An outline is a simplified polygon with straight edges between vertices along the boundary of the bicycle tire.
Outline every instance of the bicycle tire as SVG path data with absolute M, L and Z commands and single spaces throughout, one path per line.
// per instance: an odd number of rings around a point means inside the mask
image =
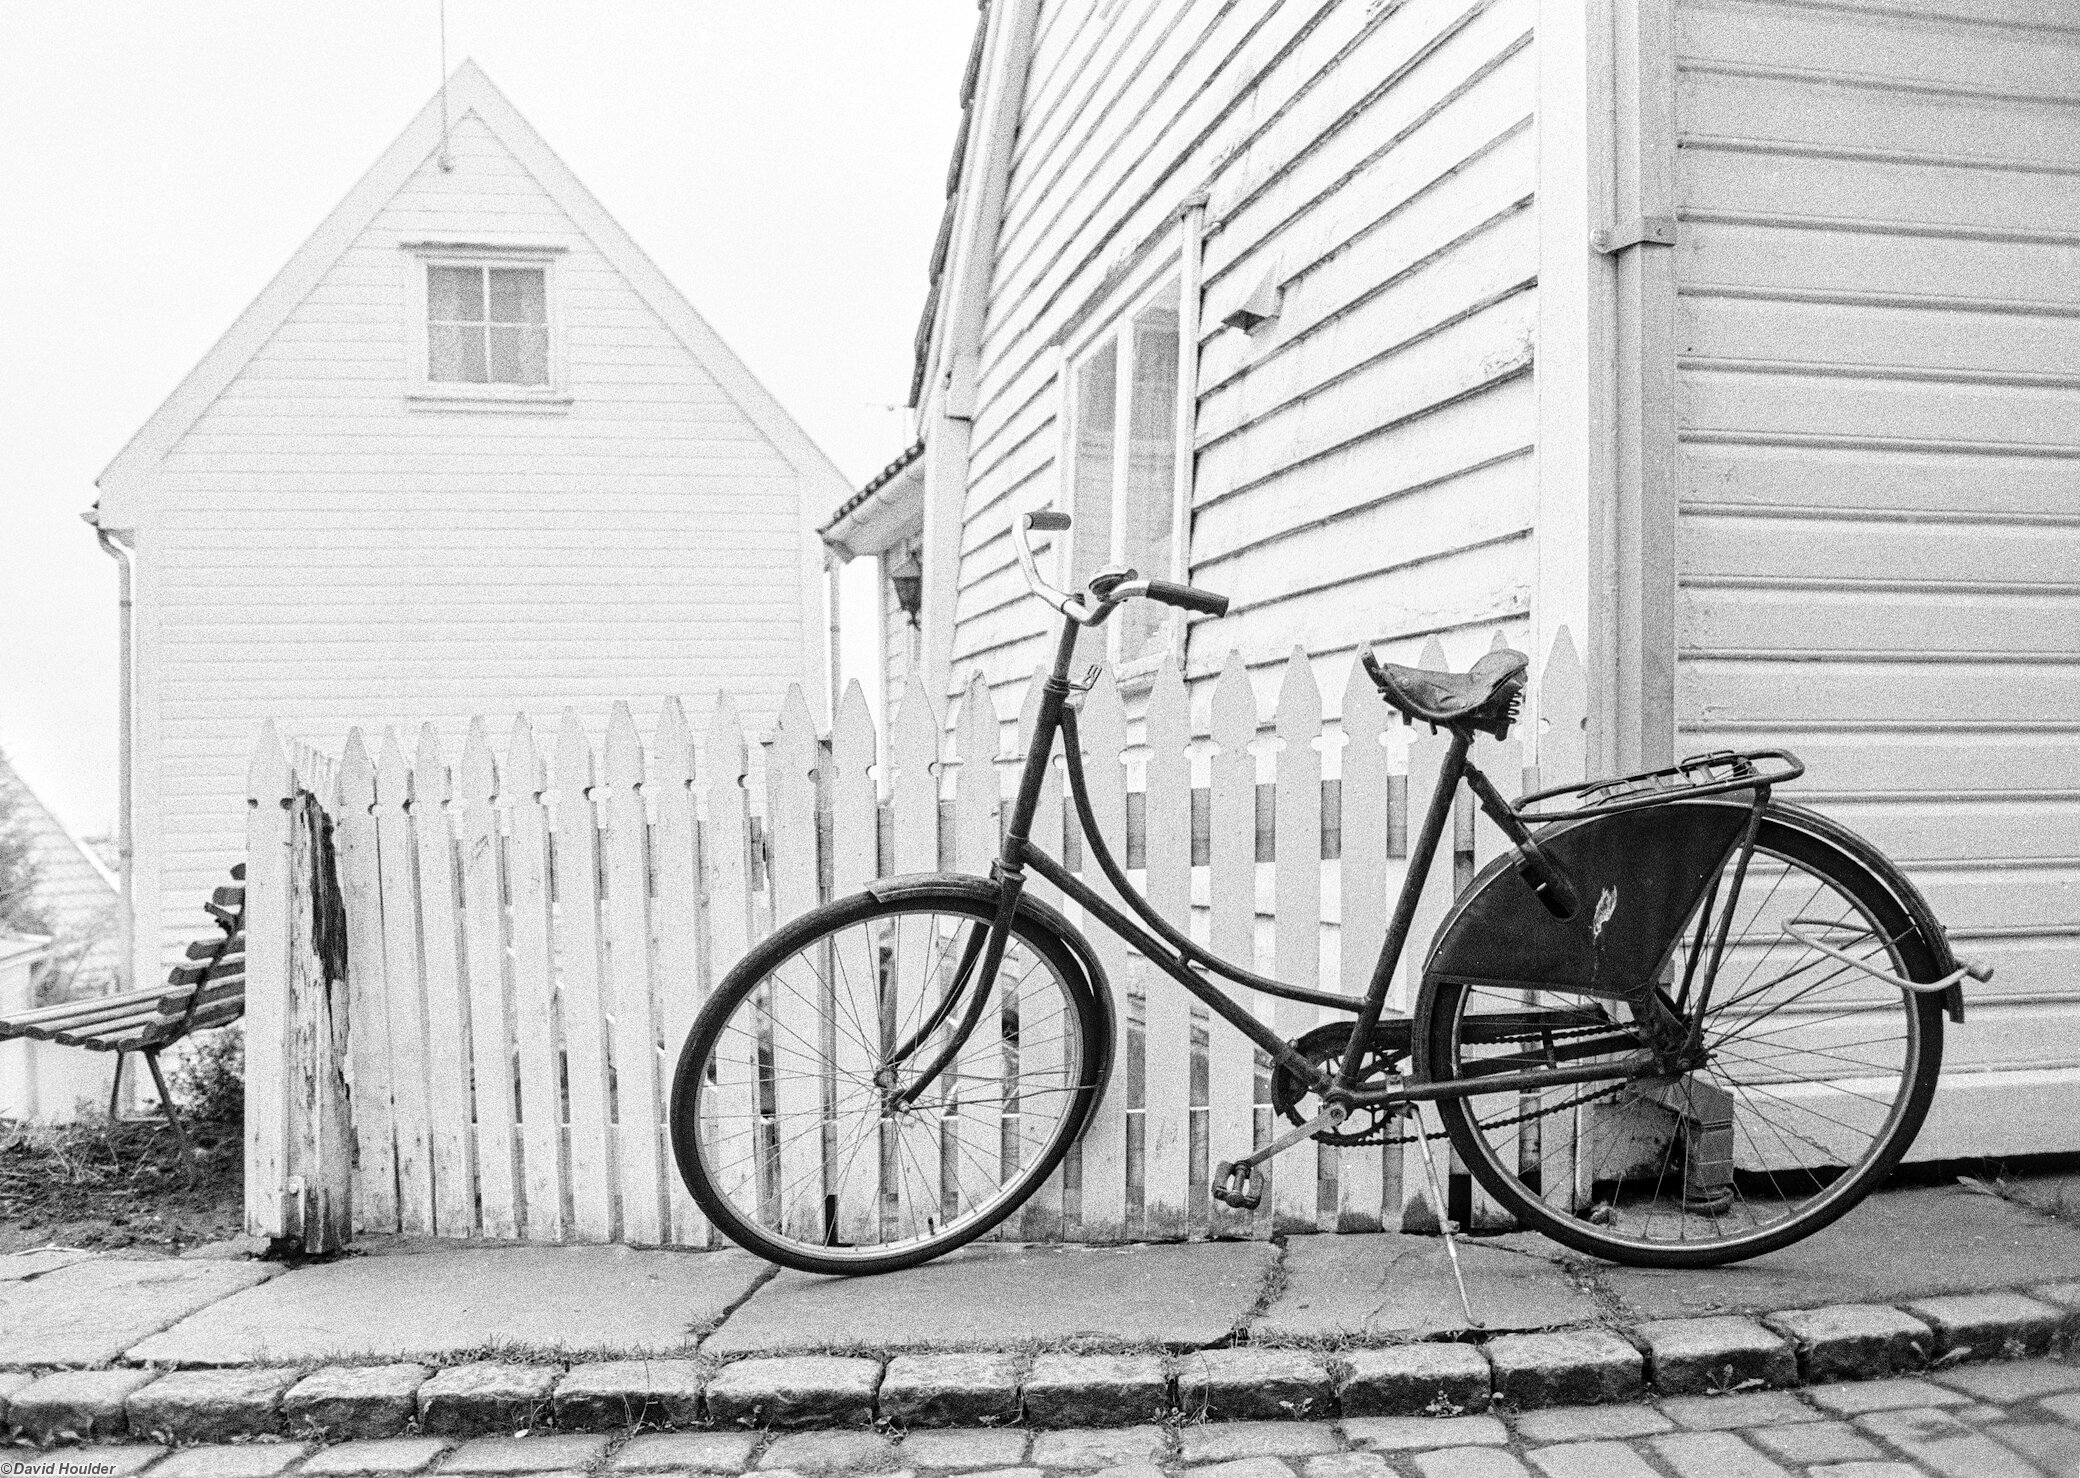
M 1834 925 L 1846 939 L 1867 928 L 1894 974 L 1923 983 L 1941 979 L 1950 954 L 1909 882 L 1869 844 L 1808 811 L 1773 805 L 1760 823 L 1754 867 L 1738 901 L 1733 938 L 1705 1019 L 1713 1063 L 1678 1080 L 1639 1080 L 1653 1087 L 1588 1083 L 1545 1092 L 1548 1100 L 1597 1102 L 1524 1120 L 1524 1095 L 1505 1093 L 1439 1100 L 1440 1117 L 1462 1161 L 1489 1195 L 1517 1220 L 1578 1251 L 1634 1266 L 1670 1269 L 1716 1266 L 1779 1250 L 1817 1232 L 1850 1210 L 1902 1160 L 1925 1118 L 1940 1073 L 1943 1033 L 1941 996 L 1901 991 L 1817 954 L 1812 962 L 1778 957 L 1769 929 L 1815 906 L 1823 889 L 1847 906 Z M 1422 1074 L 1438 1081 L 1456 1079 L 1487 1043 L 1467 1040 L 1478 997 L 1512 997 L 1503 1005 L 1522 1009 L 1524 994 L 1426 978 L 1415 1025 Z M 1729 1111 L 1734 1125 L 1724 1205 L 1704 1205 L 1681 1177 L 1709 1157 L 1706 1117 Z M 1898 1015 L 1897 1048 L 1883 1034 L 1839 1040 L 1824 1030 L 1853 1016 L 1873 1032 Z M 1677 945 L 1671 978 L 1677 979 L 1697 941 L 1695 909 Z M 1837 992 L 1838 1014 L 1808 1021 L 1816 993 Z M 1851 1159 L 1859 1119 L 1870 1119 L 1879 1106 L 1885 1115 Z M 1810 900 L 1782 886 L 1800 873 L 1817 881 Z M 1646 1183 L 1656 1127 L 1668 1140 Z M 1588 997 L 1554 991 L 1553 1000 L 1579 1009 Z M 1668 1106 L 1672 1090 L 1685 1102 L 1688 1114 Z M 1700 1079 L 1719 1093 L 1706 1108 Z M 1813 1078 L 1788 1076 L 1808 1060 Z M 1629 1008 L 1607 1002 L 1613 1018 Z
M 1045 1182 L 1080 1134 L 1111 1069 L 1112 1025 L 1103 977 L 1088 947 L 1058 913 L 1022 899 L 993 992 L 960 1056 L 924 1097 L 892 1114 L 875 1078 L 901 1039 L 932 1019 L 970 929 L 986 929 L 997 908 L 996 890 L 980 879 L 949 876 L 902 880 L 821 906 L 776 931 L 730 970 L 701 1008 L 679 1056 L 671 1093 L 670 1138 L 681 1177 L 710 1222 L 742 1247 L 783 1266 L 817 1274 L 861 1275 L 913 1268 L 982 1236 L 1018 1209 Z M 923 1066 L 962 1017 L 957 1008 L 908 1061 Z

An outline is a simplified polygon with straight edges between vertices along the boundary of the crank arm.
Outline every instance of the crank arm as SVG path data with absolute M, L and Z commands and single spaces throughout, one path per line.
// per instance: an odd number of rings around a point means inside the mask
M 1350 1113 L 1347 1107 L 1337 1104 L 1329 1106 L 1312 1119 L 1291 1129 L 1249 1155 L 1233 1162 L 1221 1162 L 1214 1171 L 1211 1193 L 1216 1200 L 1239 1209 L 1254 1209 L 1261 1204 L 1262 1191 L 1252 1189 L 1254 1167 L 1299 1144 L 1325 1129 L 1334 1129 L 1343 1123 Z

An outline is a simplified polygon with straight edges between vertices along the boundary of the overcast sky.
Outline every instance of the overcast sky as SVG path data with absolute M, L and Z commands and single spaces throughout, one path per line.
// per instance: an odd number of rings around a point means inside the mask
M 420 108 L 439 84 L 438 1 L 0 0 L 0 315 L 0 748 L 67 823 L 87 834 L 112 828 L 116 793 L 116 569 L 77 516 L 94 501 L 93 479 Z M 958 112 L 957 87 L 977 13 L 971 0 L 700 0 L 548 4 L 527 0 L 447 0 L 448 64 L 472 57 L 856 484 L 907 444 L 908 365 Z

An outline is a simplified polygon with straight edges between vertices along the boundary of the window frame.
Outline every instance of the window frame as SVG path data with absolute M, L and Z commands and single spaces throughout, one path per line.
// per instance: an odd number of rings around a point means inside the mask
M 1173 439 L 1170 499 L 1170 561 L 1165 570 L 1139 570 L 1141 576 L 1189 583 L 1190 513 L 1195 464 L 1191 445 L 1196 375 L 1186 370 L 1187 361 L 1196 369 L 1197 345 L 1187 340 L 1197 320 L 1184 304 L 1191 274 L 1180 234 L 1172 232 L 1058 340 L 1055 381 L 1059 414 L 1055 505 L 1075 516 L 1079 436 L 1076 376 L 1111 345 L 1115 353 L 1111 501 L 1108 547 L 1090 562 L 1095 566 L 1124 563 L 1127 535 L 1126 502 L 1133 445 L 1131 437 L 1135 319 L 1167 298 L 1177 311 L 1178 363 L 1170 434 Z M 1106 624 L 1106 655 L 1123 686 L 1148 687 L 1166 657 L 1184 663 L 1185 612 L 1162 606 L 1164 616 L 1156 634 L 1137 656 L 1123 657 L 1125 625 L 1117 616 Z M 1078 546 L 1079 524 L 1060 537 L 1056 579 L 1062 588 L 1075 590 L 1068 582 L 1083 560 Z
M 571 405 L 564 348 L 564 317 L 559 265 L 566 251 L 559 245 L 515 242 L 411 241 L 402 244 L 407 265 L 406 400 L 416 408 L 558 411 Z M 430 379 L 429 269 L 444 266 L 534 269 L 542 270 L 547 340 L 547 385 L 436 380 Z

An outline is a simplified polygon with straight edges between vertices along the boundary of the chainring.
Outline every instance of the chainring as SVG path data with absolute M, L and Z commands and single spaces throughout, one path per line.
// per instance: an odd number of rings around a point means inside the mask
M 1384 1023 L 1374 1033 L 1360 1064 L 1359 1088 L 1384 1088 L 1390 1075 L 1399 1072 L 1411 1049 L 1406 1023 Z M 1384 1144 L 1398 1114 L 1386 1105 L 1357 1105 L 1340 1128 L 1319 1131 L 1312 1137 L 1319 1142 L 1342 1146 Z M 1341 1065 L 1355 1023 L 1345 1021 L 1318 1026 L 1290 1044 L 1312 1064 L 1331 1072 Z M 1314 1097 L 1312 1089 L 1283 1064 L 1275 1066 L 1271 1086 L 1273 1108 L 1296 1124 L 1304 1124 L 1314 1115 L 1300 1106 Z

